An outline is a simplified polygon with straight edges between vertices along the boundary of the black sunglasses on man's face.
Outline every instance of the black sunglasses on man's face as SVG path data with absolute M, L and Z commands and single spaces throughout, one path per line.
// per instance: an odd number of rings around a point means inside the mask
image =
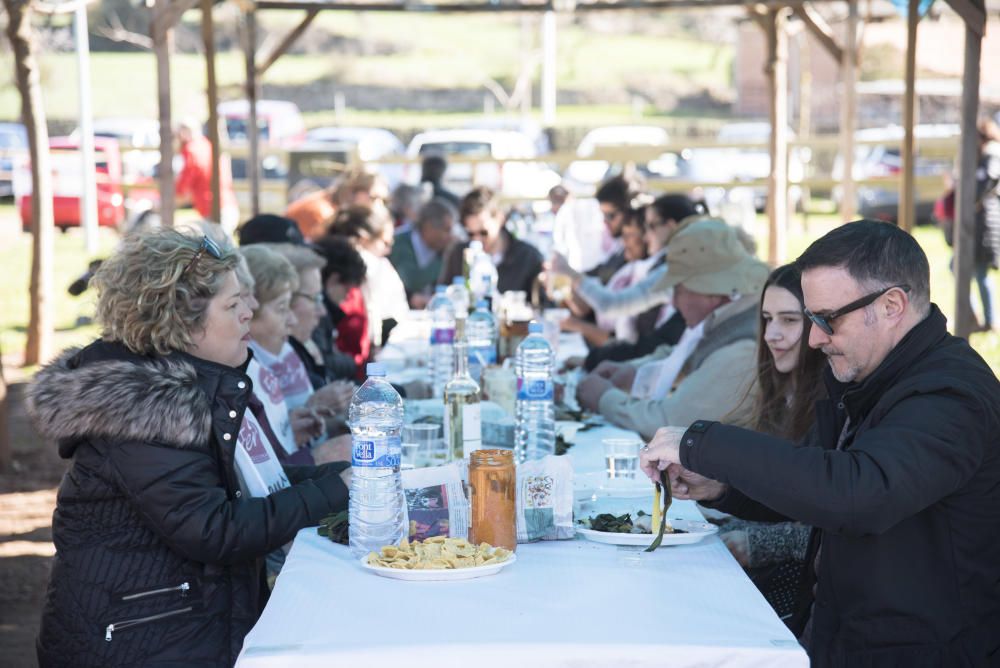
M 833 311 L 814 313 L 807 309 L 804 310 L 805 315 L 818 327 L 828 335 L 833 335 L 834 332 L 831 324 L 833 320 L 847 314 L 869 305 L 877 299 L 891 290 L 898 288 L 908 293 L 910 290 L 910 286 L 906 284 L 890 286 L 865 296 Z

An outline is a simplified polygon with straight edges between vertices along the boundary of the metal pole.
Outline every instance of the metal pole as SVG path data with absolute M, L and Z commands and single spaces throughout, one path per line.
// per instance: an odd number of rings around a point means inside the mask
M 907 19 L 907 44 L 905 78 L 904 113 L 904 140 L 902 150 L 902 174 L 899 199 L 898 224 L 903 230 L 911 231 L 915 222 L 914 191 L 914 126 L 916 121 L 915 98 L 916 51 L 917 29 L 919 20 L 918 7 L 919 0 L 909 0 Z
M 557 101 L 557 26 L 556 15 L 554 11 L 547 11 L 543 14 L 542 25 L 543 53 L 541 97 L 542 95 L 542 111 L 543 125 L 550 128 L 555 124 Z
M 259 169 L 260 165 L 258 141 L 259 137 L 257 113 L 258 84 L 256 73 L 256 23 L 255 10 L 251 9 L 245 13 L 246 41 L 245 45 L 246 79 L 246 90 L 248 105 L 248 120 L 247 135 L 249 147 L 249 154 L 247 166 L 247 177 L 250 183 L 251 201 L 251 215 L 256 217 L 260 212 L 260 188 Z
M 966 337 L 971 333 L 975 322 L 970 300 L 970 283 L 973 271 L 975 246 L 976 192 L 977 188 L 976 177 L 980 148 L 976 124 L 979 103 L 980 65 L 982 45 L 982 37 L 966 25 L 961 124 L 961 141 L 959 157 L 959 176 L 956 188 L 956 206 L 954 227 L 955 313 L 954 331 L 957 336 Z
M 97 236 L 98 232 L 96 172 L 95 149 L 94 143 L 89 50 L 88 19 L 85 3 L 78 3 L 74 13 L 74 29 L 79 87 L 79 148 L 82 170 L 80 205 L 80 222 L 84 232 L 85 249 L 89 256 L 97 252 L 98 242 Z
M 207 80 L 208 116 L 208 135 L 212 148 L 211 173 L 211 184 L 212 202 L 211 215 L 214 222 L 221 223 L 221 172 L 220 168 L 221 152 L 218 113 L 218 101 L 215 62 L 214 27 L 212 10 L 213 0 L 202 0 L 201 4 L 202 20 L 202 35 L 205 51 L 205 57 Z
M 842 194 L 840 206 L 841 221 L 845 223 L 851 221 L 856 216 L 856 191 L 853 170 L 855 162 L 856 90 L 857 40 L 858 7 L 856 0 L 848 0 L 848 15 L 840 68 L 842 83 L 840 132 L 840 152 L 843 157 Z

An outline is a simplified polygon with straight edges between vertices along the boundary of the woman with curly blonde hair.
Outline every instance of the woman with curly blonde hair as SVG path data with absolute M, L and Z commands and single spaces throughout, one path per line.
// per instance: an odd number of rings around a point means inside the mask
M 269 459 L 259 440 L 237 449 L 237 439 L 246 426 L 251 383 L 247 374 L 250 311 L 236 274 L 238 258 L 233 249 L 166 229 L 127 238 L 94 276 L 102 338 L 84 348 L 69 350 L 38 373 L 29 391 L 29 409 L 42 435 L 58 443 L 60 455 L 73 463 L 60 488 L 52 526 L 56 553 L 38 641 L 39 664 L 44 667 L 148 665 L 233 666 L 245 637 L 261 612 L 265 596 L 264 556 L 293 539 L 298 530 L 345 506 L 348 492 L 339 465 L 285 470 Z

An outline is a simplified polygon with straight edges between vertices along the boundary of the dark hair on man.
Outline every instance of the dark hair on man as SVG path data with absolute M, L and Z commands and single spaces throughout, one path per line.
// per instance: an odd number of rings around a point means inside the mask
M 467 217 L 477 215 L 484 212 L 484 211 L 494 215 L 501 212 L 499 201 L 494 191 L 484 186 L 480 186 L 473 189 L 463 197 L 459 209 L 460 220 L 464 223 L 464 221 Z
M 636 190 L 628 180 L 620 175 L 611 178 L 600 185 L 597 190 L 595 196 L 596 200 L 600 203 L 607 203 L 615 206 L 618 211 L 626 212 L 632 208 L 632 202 L 636 194 Z
M 421 176 L 421 182 L 428 182 L 433 184 L 437 184 L 441 182 L 447 169 L 447 161 L 442 155 L 429 155 L 422 161 Z
M 642 206 L 627 212 L 623 221 L 622 227 L 637 227 L 643 234 L 646 230 L 645 215 L 646 206 Z
M 327 234 L 365 240 L 381 237 L 386 226 L 393 224 L 383 210 L 361 205 L 355 205 L 338 211 L 333 220 L 327 229 Z
M 690 198 L 682 194 L 667 194 L 657 197 L 650 205 L 662 221 L 672 220 L 678 224 L 684 219 L 694 215 L 705 213 Z
M 894 224 L 870 220 L 859 220 L 838 227 L 812 243 L 795 263 L 801 273 L 820 267 L 843 267 L 852 278 L 867 289 L 872 291 L 894 285 L 910 285 L 909 298 L 918 312 L 926 313 L 930 303 L 929 264 L 924 252 L 912 236 Z
M 321 270 L 321 277 L 324 284 L 330 276 L 337 275 L 341 283 L 350 286 L 358 286 L 364 281 L 366 274 L 366 265 L 358 252 L 346 237 L 328 234 L 313 241 L 313 248 L 323 256 L 326 261 L 325 265 Z
M 422 206 L 418 212 L 415 227 L 421 229 L 427 225 L 437 228 L 450 227 L 458 218 L 458 214 L 455 208 L 448 200 L 439 197 L 432 199 Z

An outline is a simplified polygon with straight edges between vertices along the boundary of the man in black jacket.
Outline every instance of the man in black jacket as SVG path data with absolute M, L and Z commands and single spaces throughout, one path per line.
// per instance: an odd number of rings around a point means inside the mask
M 807 315 L 814 323 L 808 343 L 828 355 L 830 367 L 825 379 L 830 399 L 817 403 L 816 425 L 803 445 L 717 423 L 696 420 L 688 429 L 662 428 L 642 454 L 642 467 L 652 478 L 668 467 L 677 498 L 693 498 L 746 519 L 793 519 L 815 526 L 810 546 L 809 582 L 804 582 L 797 632 L 810 620 L 803 637 L 814 666 L 1000 666 L 1000 382 L 965 340 L 947 334 L 945 318 L 929 298 L 929 267 L 924 253 L 910 235 L 889 224 L 861 220 L 838 228 L 812 244 L 799 259 Z

